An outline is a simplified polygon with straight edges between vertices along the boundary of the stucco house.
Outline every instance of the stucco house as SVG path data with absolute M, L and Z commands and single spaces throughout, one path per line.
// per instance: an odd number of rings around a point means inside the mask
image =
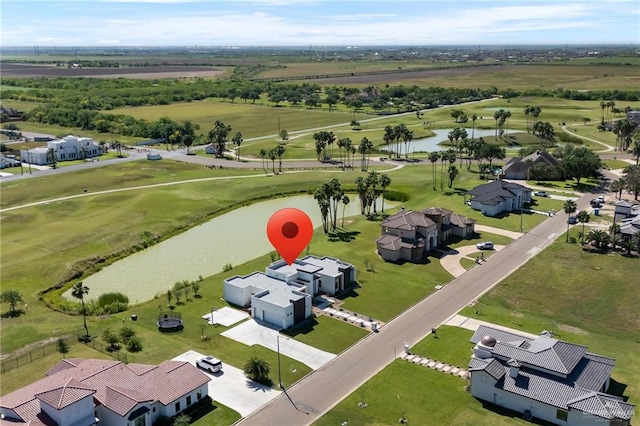
M 481 211 L 485 216 L 496 216 L 504 212 L 516 211 L 522 209 L 525 203 L 531 203 L 531 190 L 523 185 L 502 180 L 496 180 L 491 182 L 477 186 L 466 194 L 471 196 L 469 203 L 472 209 Z
M 417 262 L 425 258 L 426 253 L 449 240 L 452 235 L 464 238 L 470 237 L 475 231 L 475 221 L 454 213 L 450 210 L 442 208 L 431 207 L 420 211 L 407 210 L 403 209 L 399 212 L 385 219 L 381 224 L 381 237 L 376 240 L 377 252 L 385 261 L 394 261 L 405 260 L 413 262 Z
M 614 204 L 614 220 L 620 227 L 620 232 L 622 240 L 633 240 L 638 245 L 640 245 L 640 204 L 632 201 L 620 200 Z
M 509 159 L 503 168 L 503 177 L 506 179 L 524 180 L 529 179 L 529 170 L 532 166 L 542 164 L 548 166 L 548 173 L 542 178 L 545 180 L 556 180 L 562 178 L 559 170 L 560 162 L 552 155 L 545 151 L 538 151 L 536 152 L 524 157 L 514 157 Z
M 469 365 L 470 381 L 470 392 L 474 397 L 523 414 L 523 418 L 534 418 L 555 424 L 583 426 L 596 425 L 629 425 L 636 406 L 625 402 L 622 398 L 607 394 L 615 361 L 614 359 L 587 352 L 587 347 L 558 340 L 552 337 L 552 333 L 544 332 L 539 336 L 533 338 L 481 325 L 470 339 L 475 346 Z
M 208 395 L 208 383 L 211 379 L 188 362 L 166 361 L 158 365 L 128 364 L 113 360 L 83 359 L 64 359 L 44 374 L 45 378 L 1 397 L 0 408 L 4 424 L 18 424 L 56 426 L 151 426 L 160 416 L 173 417 Z
M 48 156 L 48 150 L 53 149 L 55 156 L 57 162 L 75 160 L 96 157 L 102 155 L 102 150 L 100 146 L 95 143 L 93 139 L 84 137 L 78 137 L 70 135 L 61 139 L 53 140 L 47 142 L 47 147 L 39 147 L 27 150 L 20 150 L 21 160 L 24 162 L 39 165 L 45 165 L 50 163 Z
M 267 267 L 264 273 L 258 272 L 243 276 L 235 276 L 224 280 L 224 299 L 228 302 L 238 306 L 250 308 L 252 317 L 286 329 L 310 317 L 312 312 L 312 300 L 315 295 L 321 292 L 332 295 L 339 293 L 351 287 L 356 279 L 356 271 L 352 265 L 334 258 L 328 257 L 307 256 L 296 260 L 290 266 L 283 260 L 275 261 Z

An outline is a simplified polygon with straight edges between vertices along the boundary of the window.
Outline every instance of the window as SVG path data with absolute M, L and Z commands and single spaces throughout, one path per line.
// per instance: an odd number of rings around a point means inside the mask
M 134 426 L 144 426 L 146 425 L 145 416 L 143 415 L 135 419 L 134 424 Z
M 568 419 L 568 412 L 564 410 L 558 409 L 557 411 L 556 418 L 563 421 L 567 421 Z
M 175 411 L 176 413 L 180 411 L 180 403 L 179 401 L 175 403 Z
M 199 391 L 197 393 L 197 398 L 199 401 L 202 397 L 202 393 L 203 392 Z
M 186 401 L 187 406 L 190 406 L 191 404 L 191 396 L 189 396 L 191 395 L 187 396 Z

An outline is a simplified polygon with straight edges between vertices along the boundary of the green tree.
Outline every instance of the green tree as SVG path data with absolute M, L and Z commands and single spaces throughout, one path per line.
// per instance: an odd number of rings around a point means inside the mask
M 65 339 L 59 337 L 56 343 L 56 349 L 59 353 L 63 354 L 63 359 L 65 355 L 65 354 L 69 352 L 69 346 Z
M 344 222 L 345 210 L 347 206 L 350 202 L 349 196 L 345 194 L 342 198 L 343 210 L 342 220 L 341 227 L 344 228 Z
M 272 162 L 272 171 L 274 174 L 276 173 L 275 168 L 275 161 L 278 156 L 277 151 L 276 153 L 275 149 L 270 149 L 267 154 L 269 158 Z
M 83 324 L 85 331 L 85 337 L 89 338 L 89 333 L 86 321 L 86 309 L 84 301 L 84 296 L 89 293 L 89 288 L 84 285 L 82 281 L 78 281 L 72 288 L 72 297 L 80 300 L 81 304 L 81 311 L 83 318 Z
M 436 151 L 429 153 L 428 157 L 432 164 L 432 187 L 434 191 L 437 189 L 437 181 L 436 164 L 440 158 L 440 153 Z
M 459 172 L 455 165 L 451 164 L 448 169 L 449 182 L 448 187 L 451 188 L 452 188 L 453 183 Z
M 568 215 L 572 215 L 571 214 L 576 212 L 577 208 L 576 202 L 573 200 L 566 200 L 564 203 L 563 208 L 564 212 Z M 567 217 L 567 225 L 566 242 L 570 241 L 569 240 L 569 220 Z
M 216 156 L 220 158 L 224 156 L 225 147 L 229 133 L 232 131 L 232 127 L 230 125 L 226 125 L 222 122 L 220 120 L 216 120 L 213 129 L 210 130 L 208 134 L 208 142 L 215 144 L 217 148 L 216 152 Z
M 581 179 L 588 177 L 597 177 L 601 166 L 601 161 L 599 156 L 589 149 L 585 147 L 578 147 L 573 149 L 569 155 L 563 158 L 560 167 L 561 172 L 565 178 L 575 178 L 577 183 L 579 184 Z
M 243 137 L 241 132 L 239 131 L 237 132 L 236 132 L 232 139 L 233 144 L 236 146 L 236 159 L 239 160 L 240 155 L 240 147 L 243 141 Z
M 592 229 L 587 235 L 586 240 L 588 243 L 592 243 L 596 248 L 603 248 L 607 247 L 611 239 L 609 235 L 604 231 L 600 229 Z
M 173 421 L 172 426 L 187 426 L 191 425 L 191 418 L 185 414 L 179 414 Z
M 264 383 L 269 381 L 270 365 L 267 361 L 256 356 L 253 356 L 244 364 L 243 371 L 246 377 L 252 380 L 260 383 Z
M 528 172 L 529 176 L 528 179 L 535 179 L 539 184 L 541 180 L 545 178 L 550 171 L 550 166 L 545 163 L 538 163 L 529 167 Z
M 282 157 L 286 150 L 286 149 L 283 144 L 278 144 L 275 148 L 275 154 L 276 154 L 279 161 L 279 172 L 282 172 Z
M 279 134 L 279 137 L 280 135 L 282 141 L 284 141 L 288 139 L 288 131 L 286 129 L 282 129 Z
M 367 138 L 363 137 L 360 142 L 358 146 L 358 152 L 362 155 L 361 160 L 361 171 L 368 171 L 369 158 L 371 150 L 373 146 L 372 142 Z
M 19 303 L 24 303 L 23 297 L 18 291 L 14 290 L 4 290 L 0 295 L 0 302 L 4 303 L 8 303 L 10 307 L 9 316 L 16 316 L 17 312 L 16 308 Z
M 577 217 L 577 221 L 581 223 L 582 225 L 581 243 L 584 244 L 585 232 L 585 225 L 590 219 L 590 215 L 584 210 L 583 210 L 578 213 Z
M 391 182 L 391 180 L 387 174 L 381 174 L 379 179 L 379 183 L 381 188 L 382 202 L 381 210 L 384 214 L 384 205 L 386 188 L 390 186 Z
M 123 327 L 119 332 L 120 340 L 121 338 L 122 342 L 126 343 L 131 339 L 135 337 L 136 335 L 135 331 L 130 327 Z
M 105 343 L 109 345 L 109 350 L 114 351 L 116 351 L 120 349 L 120 339 L 118 335 L 114 332 L 108 328 L 104 330 L 102 334 L 102 338 Z
M 57 169 L 57 160 L 55 150 L 52 148 L 48 148 L 46 154 L 46 160 L 48 164 L 51 164 L 53 169 Z
M 265 163 L 265 159 L 267 155 L 267 151 L 264 149 L 260 149 L 259 154 L 262 159 L 262 162 L 263 170 L 266 170 Z

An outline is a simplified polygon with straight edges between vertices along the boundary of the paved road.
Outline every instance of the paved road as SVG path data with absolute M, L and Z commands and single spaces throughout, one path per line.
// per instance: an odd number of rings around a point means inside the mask
M 307 376 L 288 390 L 288 395 L 281 395 L 238 423 L 242 425 L 306 425 L 312 423 L 390 363 L 403 349 L 404 344 L 414 345 L 430 333 L 431 327 L 437 327 L 514 271 L 551 243 L 566 230 L 566 215 L 562 213 L 547 220 L 491 257 L 482 265 L 472 269 L 406 311 L 382 327 L 379 333 L 373 333 L 337 357 L 322 368 Z M 585 195 L 577 201 L 578 208 L 585 209 L 592 195 Z M 389 283 L 391 287 L 403 283 Z

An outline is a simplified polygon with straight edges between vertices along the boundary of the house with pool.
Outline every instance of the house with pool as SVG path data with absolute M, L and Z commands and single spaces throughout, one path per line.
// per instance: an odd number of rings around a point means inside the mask
M 249 308 L 253 318 L 267 322 L 281 328 L 288 328 L 303 321 L 311 316 L 313 297 L 320 293 L 334 295 L 350 288 L 356 280 L 356 270 L 352 265 L 331 257 L 307 256 L 296 260 L 289 266 L 283 259 L 272 263 L 262 272 L 256 272 L 243 276 L 234 276 L 224 280 L 224 299 L 230 303 L 245 308 Z
M 553 424 L 583 426 L 595 425 L 628 426 L 635 410 L 635 405 L 626 402 L 623 398 L 608 393 L 611 382 L 611 373 L 615 364 L 614 359 L 588 352 L 587 347 L 555 339 L 552 332 L 544 332 L 534 338 L 491 327 L 481 325 L 471 338 L 471 343 L 475 344 L 469 366 L 470 393 L 476 398 L 521 413 L 527 421 L 535 418 Z

